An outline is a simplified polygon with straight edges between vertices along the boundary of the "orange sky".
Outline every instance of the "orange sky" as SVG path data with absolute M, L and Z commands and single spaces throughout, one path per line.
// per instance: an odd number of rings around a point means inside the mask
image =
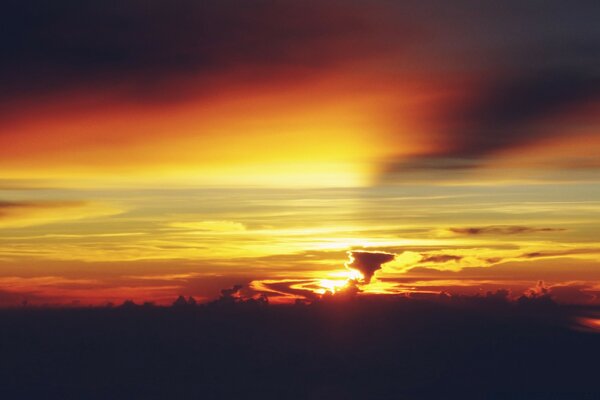
M 542 282 L 561 302 L 597 302 L 600 289 L 600 190 L 598 170 L 600 81 L 594 52 L 578 54 L 595 22 L 584 15 L 570 16 L 556 7 L 523 10 L 524 20 L 499 12 L 492 4 L 464 14 L 440 2 L 434 12 L 416 3 L 263 3 L 244 11 L 231 2 L 204 7 L 158 4 L 139 11 L 133 3 L 124 9 L 79 10 L 91 24 L 84 32 L 67 11 L 59 22 L 41 18 L 44 36 L 33 32 L 11 43 L 10 32 L 20 32 L 22 24 L 8 25 L 6 60 L 0 63 L 5 91 L 0 96 L 0 305 L 35 304 L 102 304 L 130 299 L 168 303 L 181 293 L 211 300 L 224 288 L 241 282 L 245 296 L 267 293 L 276 302 L 337 290 L 348 279 L 347 250 L 391 253 L 395 260 L 383 264 L 370 283 L 359 283 L 361 293 L 482 293 L 507 287 L 517 296 Z M 523 41 L 512 30 L 527 25 L 531 41 Z M 106 23 L 106 17 L 138 29 L 127 30 Z M 563 46 L 556 38 L 582 46 Z

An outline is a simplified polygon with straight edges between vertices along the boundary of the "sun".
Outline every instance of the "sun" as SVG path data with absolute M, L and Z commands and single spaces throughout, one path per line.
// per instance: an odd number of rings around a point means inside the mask
M 334 294 L 348 287 L 351 282 L 360 282 L 364 280 L 364 276 L 360 271 L 352 269 L 347 269 L 335 274 L 340 277 L 337 279 L 323 279 L 319 280 L 318 285 L 321 287 L 315 292 L 322 295 L 328 293 Z

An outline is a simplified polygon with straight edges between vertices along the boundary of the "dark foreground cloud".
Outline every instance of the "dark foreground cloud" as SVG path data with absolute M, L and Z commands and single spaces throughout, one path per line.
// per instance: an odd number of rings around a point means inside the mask
M 560 228 L 539 227 L 517 226 L 512 226 L 508 225 L 506 226 L 494 226 L 472 227 L 454 227 L 447 229 L 453 233 L 463 235 L 473 235 L 496 234 L 502 235 L 535 233 L 548 232 L 559 232 L 565 230 Z
M 347 269 L 360 271 L 364 278 L 364 283 L 369 284 L 376 271 L 382 268 L 382 264 L 392 261 L 396 256 L 393 254 L 378 252 L 356 251 L 348 251 L 349 261 L 345 265 Z
M 3 340 L 0 381 L 3 397 L 10 399 L 36 399 L 91 398 L 116 399 L 152 398 L 245 399 L 343 399 L 404 398 L 435 399 L 453 397 L 447 393 L 460 393 L 463 398 L 522 399 L 597 399 L 597 361 L 600 356 L 600 335 L 570 330 L 573 319 L 584 313 L 591 316 L 595 309 L 561 307 L 538 298 L 517 304 L 508 302 L 503 292 L 496 292 L 485 298 L 454 298 L 435 301 L 358 298 L 348 302 L 331 301 L 280 307 L 261 303 L 235 303 L 173 308 L 128 306 L 103 309 L 83 308 L 75 310 L 59 309 L 0 310 L 0 330 Z

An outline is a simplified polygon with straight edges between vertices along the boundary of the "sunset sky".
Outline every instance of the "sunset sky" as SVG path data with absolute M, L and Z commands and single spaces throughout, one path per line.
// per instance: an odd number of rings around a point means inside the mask
M 600 4 L 596 1 L 361 1 L 137 1 L 14 1 L 2 5 L 0 76 L 0 305 L 101 305 L 129 300 L 169 304 L 180 294 L 205 302 L 218 296 L 221 290 L 241 283 L 243 296 L 267 295 L 273 303 L 315 298 L 346 285 L 360 267 L 374 268 L 374 278 L 356 281 L 360 294 L 437 295 L 441 292 L 470 295 L 507 288 L 515 298 L 528 291 L 548 290 L 560 303 L 600 303 Z

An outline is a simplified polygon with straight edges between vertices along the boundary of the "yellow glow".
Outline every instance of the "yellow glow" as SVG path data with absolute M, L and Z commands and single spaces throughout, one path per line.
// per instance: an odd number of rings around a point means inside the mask
M 322 289 L 317 289 L 317 293 L 321 294 L 325 294 L 326 292 L 335 293 L 339 290 L 345 287 L 349 282 L 348 280 L 337 280 L 323 279 L 318 282 Z
M 321 279 L 318 281 L 319 289 L 314 291 L 319 294 L 324 294 L 328 292 L 334 294 L 339 291 L 345 288 L 352 282 L 359 282 L 364 280 L 364 276 L 360 271 L 352 269 L 347 269 L 343 271 L 337 271 L 330 275 L 335 276 L 346 279 Z
M 130 105 L 72 113 L 68 104 L 53 113 L 37 112 L 38 119 L 22 118 L 13 126 L 10 142 L 4 143 L 0 137 L 0 179 L 46 179 L 69 182 L 71 187 L 130 186 L 158 185 L 177 186 L 201 185 L 220 186 L 345 187 L 367 185 L 377 171 L 374 160 L 390 156 L 387 122 L 382 117 L 382 106 L 392 101 L 390 96 L 379 93 L 369 93 L 342 79 L 329 77 L 306 86 L 290 85 L 289 91 L 280 89 L 230 88 L 214 98 L 205 98 L 167 107 L 145 108 Z M 315 96 L 316 91 L 327 94 Z

